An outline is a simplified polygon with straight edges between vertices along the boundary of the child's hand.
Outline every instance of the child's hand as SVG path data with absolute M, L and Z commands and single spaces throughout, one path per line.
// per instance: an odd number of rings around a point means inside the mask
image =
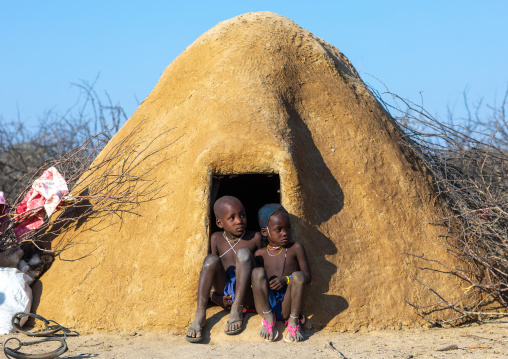
M 230 310 L 232 305 L 231 299 L 232 301 L 232 295 L 227 295 L 229 296 L 224 295 L 222 298 L 222 303 L 223 303 L 222 307 L 225 309 Z
M 274 290 L 278 290 L 283 289 L 286 285 L 286 277 L 279 277 L 272 279 L 269 283 L 269 285 L 270 289 Z
M 231 308 L 232 304 L 231 299 L 232 301 L 232 297 L 231 295 L 227 296 L 225 295 L 221 296 L 214 292 L 212 292 L 211 298 L 213 303 L 222 307 L 229 310 Z

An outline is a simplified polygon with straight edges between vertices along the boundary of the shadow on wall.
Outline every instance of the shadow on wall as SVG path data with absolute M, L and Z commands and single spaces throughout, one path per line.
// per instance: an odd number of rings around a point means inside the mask
M 76 232 L 79 230 L 93 213 L 93 207 L 88 199 L 83 199 L 78 204 L 67 207 L 53 222 L 49 228 L 44 228 L 45 233 L 35 236 L 42 238 L 37 241 L 38 245 L 47 250 L 55 250 L 58 255 L 68 246 L 72 245 L 72 241 L 68 243 L 62 248 L 53 248 L 55 244 L 53 241 L 58 237 L 66 233 L 70 229 Z M 89 195 L 88 189 L 84 189 L 79 195 L 79 197 L 84 197 Z
M 40 280 L 36 280 L 32 286 L 32 291 L 33 295 L 32 304 L 30 312 L 36 314 L 38 308 L 40 304 L 41 295 L 43 290 L 43 285 Z M 54 318 L 44 318 L 46 319 L 54 323 L 45 324 L 47 330 L 48 329 L 55 326 L 52 325 L 57 325 L 61 327 L 61 330 L 52 335 L 55 337 L 73 337 L 78 336 L 81 334 L 75 330 L 71 330 L 68 328 L 57 323 L 52 320 Z M 38 329 L 42 329 L 41 324 L 42 326 L 43 321 L 37 320 L 32 316 L 29 316 L 28 319 L 23 328 L 25 330 L 29 330 L 38 327 Z M 45 317 L 43 313 L 38 315 Z
M 337 254 L 337 245 L 319 229 L 319 226 L 341 211 L 344 205 L 344 194 L 339 184 L 326 165 L 319 151 L 314 142 L 310 131 L 298 112 L 290 102 L 284 101 L 286 111 L 289 116 L 289 126 L 291 130 L 292 142 L 291 152 L 298 172 L 298 181 L 301 187 L 304 213 L 309 222 L 291 215 L 291 221 L 297 232 L 298 238 L 305 246 L 311 269 L 313 280 L 306 292 L 304 300 L 304 314 L 312 317 L 309 322 L 313 328 L 321 328 L 325 326 L 333 319 L 349 307 L 348 300 L 338 295 L 328 293 L 330 284 L 338 268 L 325 257 Z
M 42 282 L 38 279 L 36 280 L 35 280 L 31 287 L 32 289 L 32 303 L 30 311 L 32 313 L 37 313 L 38 306 L 40 305 L 40 301 L 42 294 L 42 290 L 43 286 Z M 34 326 L 35 324 L 35 319 L 32 317 L 28 317 L 28 319 L 25 325 L 25 327 L 29 328 Z

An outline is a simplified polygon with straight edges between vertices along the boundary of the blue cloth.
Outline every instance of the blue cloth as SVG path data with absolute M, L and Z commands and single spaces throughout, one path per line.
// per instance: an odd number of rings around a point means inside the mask
M 276 321 L 277 320 L 282 320 L 282 302 L 283 302 L 286 291 L 286 289 L 279 290 L 277 291 L 269 289 L 269 301 L 272 312 L 275 316 Z
M 224 289 L 224 295 L 227 296 L 231 295 L 232 297 L 230 301 L 231 302 L 233 302 L 235 298 L 236 284 L 236 268 L 232 267 L 230 267 L 226 272 L 227 281 L 226 282 Z
M 274 203 L 270 203 L 272 204 L 267 204 L 262 207 L 261 208 L 258 212 L 258 216 L 259 224 L 261 228 L 266 228 L 270 217 L 275 211 L 280 210 L 286 211 L 284 207 L 280 204 Z

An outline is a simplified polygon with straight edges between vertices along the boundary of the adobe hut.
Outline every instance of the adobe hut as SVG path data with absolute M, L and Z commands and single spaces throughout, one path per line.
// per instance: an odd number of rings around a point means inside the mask
M 142 123 L 143 138 L 155 139 L 151 148 L 159 148 L 181 136 L 179 140 L 147 160 L 140 168 L 148 168 L 164 158 L 171 158 L 155 167 L 154 175 L 161 187 L 159 199 L 141 204 L 137 211 L 141 216 L 124 214 L 122 225 L 110 226 L 97 233 L 88 231 L 59 256 L 51 268 L 41 279 L 42 292 L 37 312 L 60 323 L 85 331 L 137 329 L 182 332 L 191 321 L 194 312 L 198 277 L 202 261 L 208 250 L 208 239 L 214 220 L 210 208 L 215 198 L 226 193 L 238 196 L 245 204 L 251 228 L 257 228 L 256 213 L 261 204 L 280 200 L 292 216 L 295 238 L 305 244 L 313 273 L 313 282 L 307 293 L 304 311 L 313 327 L 334 330 L 355 330 L 362 327 L 385 328 L 423 322 L 405 302 L 432 300 L 432 294 L 413 281 L 415 277 L 434 284 L 438 290 L 460 294 L 459 285 L 444 274 L 419 272 L 414 257 L 401 255 L 405 252 L 421 254 L 446 262 L 450 260 L 440 245 L 440 229 L 428 223 L 436 218 L 437 208 L 429 176 L 401 143 L 401 136 L 396 124 L 368 89 L 346 57 L 334 47 L 284 17 L 271 12 L 245 14 L 219 24 L 201 36 L 168 66 L 153 90 L 106 148 L 116 145 Z M 257 327 L 257 320 L 248 324 Z

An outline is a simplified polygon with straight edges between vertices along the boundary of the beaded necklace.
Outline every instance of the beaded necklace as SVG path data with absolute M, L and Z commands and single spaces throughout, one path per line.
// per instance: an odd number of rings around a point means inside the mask
M 285 251 L 284 262 L 281 276 L 285 275 L 284 274 L 286 261 L 287 255 L 287 247 L 281 247 L 283 246 L 276 247 L 272 247 L 272 246 L 268 244 L 267 249 L 268 256 L 269 255 L 273 257 L 278 256 L 285 248 Z M 278 249 L 281 248 L 279 252 L 278 253 L 273 255 L 271 253 L 270 255 L 269 249 L 273 249 L 277 250 Z
M 277 256 L 282 252 L 284 248 L 281 246 L 277 247 L 273 247 L 269 245 L 265 248 L 267 248 L 267 251 L 268 255 L 273 256 L 271 257 Z M 280 249 L 280 251 L 276 254 L 271 254 L 269 251 L 269 249 L 273 250 L 277 250 Z M 287 249 L 286 250 L 287 252 Z
M 285 275 L 284 274 L 286 261 L 287 253 L 287 247 L 280 246 L 278 247 L 272 247 L 269 243 L 267 246 L 267 252 L 271 257 L 277 256 L 281 253 L 284 248 L 286 249 L 285 254 L 283 267 L 281 276 Z M 269 253 L 269 249 L 273 249 L 275 250 L 279 249 L 280 247 L 281 249 L 278 254 L 273 255 Z M 268 236 L 270 236 L 270 232 L 268 227 L 266 227 L 268 234 Z
M 226 235 L 226 233 L 224 230 L 223 235 L 230 247 L 230 249 L 229 249 L 221 255 L 220 254 L 220 258 L 221 258 L 230 251 L 231 251 L 232 249 L 235 254 L 237 253 L 234 248 L 240 241 L 243 237 L 245 233 L 245 230 L 240 237 L 234 240 L 230 240 Z M 234 246 L 230 243 L 235 242 Z

